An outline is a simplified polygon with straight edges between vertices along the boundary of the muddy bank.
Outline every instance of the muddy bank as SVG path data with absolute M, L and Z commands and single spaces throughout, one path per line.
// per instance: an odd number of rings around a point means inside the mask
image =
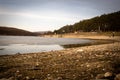
M 16 80 L 14 79 L 23 80 L 83 80 L 100 79 L 117 80 L 116 77 L 119 77 L 120 71 L 120 43 L 118 42 L 114 42 L 116 43 L 97 45 L 89 46 L 76 48 L 72 48 L 59 51 L 54 51 L 38 53 L 24 54 L 8 55 L 0 56 L 0 79 L 3 80 Z

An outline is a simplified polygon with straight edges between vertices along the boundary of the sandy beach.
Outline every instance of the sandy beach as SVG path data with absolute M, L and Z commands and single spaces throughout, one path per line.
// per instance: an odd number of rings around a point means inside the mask
M 115 40 L 115 42 L 114 43 L 95 45 L 88 46 L 73 48 L 69 48 L 64 50 L 56 51 L 45 52 L 37 53 L 24 54 L 8 55 L 0 56 L 0 80 L 95 80 L 99 79 L 114 80 L 120 80 L 120 43 L 118 38 L 109 38 L 109 40 Z M 102 38 L 98 37 L 101 39 L 107 39 L 104 37 Z M 93 37 L 92 38 L 89 37 L 91 40 Z

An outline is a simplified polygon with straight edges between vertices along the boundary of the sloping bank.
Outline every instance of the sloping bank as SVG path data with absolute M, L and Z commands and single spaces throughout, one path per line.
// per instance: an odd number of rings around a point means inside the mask
M 120 42 L 114 42 L 116 43 L 106 44 L 96 45 L 83 47 L 73 48 L 63 50 L 59 51 L 44 52 L 40 53 L 22 54 L 10 55 L 9 57 L 8 55 L 4 56 L 0 56 L 0 80 L 16 80 L 14 79 L 21 80 L 85 80 L 102 79 L 115 80 L 119 80 L 120 78 Z

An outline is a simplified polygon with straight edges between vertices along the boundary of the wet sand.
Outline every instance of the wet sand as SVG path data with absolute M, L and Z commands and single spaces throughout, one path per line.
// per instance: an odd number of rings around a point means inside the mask
M 38 53 L 24 54 L 8 55 L 0 56 L 0 80 L 42 80 L 89 80 L 100 79 L 115 80 L 119 80 L 116 78 L 119 78 L 120 80 L 120 42 L 114 42 L 115 43 L 104 44 L 88 46 L 75 48 L 69 48 L 64 50 L 56 51 L 44 52 Z M 118 41 L 118 39 L 114 39 L 116 40 Z

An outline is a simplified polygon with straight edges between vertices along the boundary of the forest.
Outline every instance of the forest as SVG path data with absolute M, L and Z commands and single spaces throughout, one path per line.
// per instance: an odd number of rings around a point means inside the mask
M 67 33 L 82 32 L 97 32 L 101 31 L 102 32 L 115 31 L 119 32 L 120 30 L 120 11 L 116 12 L 107 14 L 104 14 L 100 16 L 93 17 L 93 18 L 80 21 L 72 25 L 68 25 L 64 26 L 63 27 L 59 29 L 54 31 L 54 33 L 59 34 L 63 33 Z

